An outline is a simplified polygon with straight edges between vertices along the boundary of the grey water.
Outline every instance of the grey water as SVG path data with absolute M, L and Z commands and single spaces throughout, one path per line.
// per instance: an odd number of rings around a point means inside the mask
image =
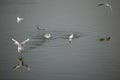
M 108 0 L 99 0 L 101 1 L 95 0 L 24 0 L 1 0 L 0 3 L 0 80 L 120 80 L 120 47 L 119 43 L 120 38 L 119 31 L 120 22 L 119 5 L 119 0 L 112 1 Z M 20 42 L 24 41 L 25 39 L 30 38 L 30 40 L 24 47 L 26 51 L 22 53 L 22 57 L 24 58 L 24 62 L 32 69 L 28 71 L 25 66 L 13 71 L 13 67 L 18 63 L 19 55 L 20 55 L 17 51 L 17 46 L 12 42 L 11 38 L 14 38 Z M 113 13 L 110 12 L 109 8 L 105 7 L 98 7 L 97 4 L 107 2 L 111 4 L 113 8 Z M 51 39 L 46 39 L 42 37 L 42 33 L 51 33 L 52 35 Z M 75 34 L 75 38 L 70 44 L 68 40 L 68 35 L 72 33 Z M 112 37 L 110 41 L 106 41 L 100 42 L 98 38 L 104 37 L 108 37 L 108 36 Z M 24 17 L 24 21 L 18 24 L 16 22 L 16 16 Z M 44 31 L 38 31 L 35 26 L 36 25 L 41 26 L 39 27 L 46 30 Z

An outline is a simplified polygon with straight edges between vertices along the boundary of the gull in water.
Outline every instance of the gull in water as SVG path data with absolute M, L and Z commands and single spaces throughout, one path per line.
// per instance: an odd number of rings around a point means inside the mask
M 16 40 L 12 38 L 12 41 L 14 41 L 14 44 L 18 46 L 18 50 L 17 48 L 18 52 L 19 53 L 24 50 L 23 45 L 30 40 L 29 38 L 24 41 L 20 43 Z
M 17 23 L 19 23 L 25 19 L 23 18 L 17 17 Z
M 45 34 L 44 37 L 48 39 L 51 38 L 51 34 L 49 33 L 50 34 Z
M 74 34 L 70 34 L 69 37 L 69 43 L 71 43 L 74 37 Z
M 27 68 L 27 70 L 30 70 L 30 67 L 28 65 L 24 63 L 23 58 L 19 58 L 18 63 L 18 64 L 13 67 L 14 70 L 18 69 L 23 66 Z
M 104 6 L 105 4 L 105 6 L 110 8 L 110 9 L 112 13 L 112 6 L 110 4 L 106 3 L 100 3 L 102 4 L 98 4 L 98 6 Z

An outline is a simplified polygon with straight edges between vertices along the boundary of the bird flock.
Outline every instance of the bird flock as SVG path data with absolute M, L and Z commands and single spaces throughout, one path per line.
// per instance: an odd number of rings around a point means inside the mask
M 21 52 L 22 54 L 24 50 L 25 52 L 24 46 L 26 43 L 30 41 L 30 39 L 28 38 L 20 43 L 20 41 L 19 43 L 16 39 L 12 38 L 12 40 L 17 47 L 17 52 L 19 53 L 20 57 L 19 56 L 17 65 L 14 66 L 13 69 L 14 70 L 18 69 L 23 66 L 24 67 L 26 67 L 28 71 L 29 69 L 30 71 L 30 67 L 26 64 L 25 64 L 23 59 L 25 59 L 21 56 Z M 67 38 L 70 44 L 72 42 L 75 37 L 75 35 L 76 34 L 72 33 L 70 34 L 69 34 Z M 99 6 L 97 7 L 105 6 L 109 8 L 110 8 L 111 13 L 113 10 L 111 5 L 107 3 L 102 3 L 97 5 Z M 110 41 L 111 39 L 111 37 L 110 36 L 103 38 L 101 38 L 97 39 L 101 42 L 106 41 Z M 42 36 L 46 39 L 50 39 L 52 37 L 51 33 L 44 33 Z M 23 22 L 24 18 L 20 17 L 15 18 L 18 19 L 16 21 L 18 24 L 22 22 Z M 39 31 L 43 30 L 44 32 L 45 30 L 46 29 L 41 29 L 40 27 L 36 25 L 36 29 Z

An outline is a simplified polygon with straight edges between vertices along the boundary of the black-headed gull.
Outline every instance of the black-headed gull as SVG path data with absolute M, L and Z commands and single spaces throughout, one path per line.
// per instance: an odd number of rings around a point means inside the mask
M 112 8 L 112 6 L 110 4 L 106 3 L 100 3 L 102 4 L 98 4 L 98 6 L 102 6 L 105 5 L 105 6 L 110 8 L 111 12 L 113 11 Z
M 74 34 L 70 34 L 69 37 L 69 43 L 71 43 L 74 37 Z
M 19 23 L 25 19 L 23 18 L 17 17 L 17 23 Z
M 45 34 L 44 37 L 48 39 L 51 38 L 51 34 L 49 33 L 47 34 Z
M 18 64 L 13 67 L 14 70 L 18 69 L 23 66 L 27 68 L 27 70 L 30 70 L 30 67 L 28 65 L 24 63 L 23 58 L 19 58 L 18 63 Z
M 29 38 L 24 41 L 20 43 L 16 40 L 12 38 L 12 41 L 14 41 L 14 44 L 18 46 L 18 50 L 17 48 L 18 52 L 19 53 L 24 50 L 23 45 L 30 40 Z

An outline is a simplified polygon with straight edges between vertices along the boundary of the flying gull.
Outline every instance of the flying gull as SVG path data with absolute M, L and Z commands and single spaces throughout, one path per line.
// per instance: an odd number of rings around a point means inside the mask
M 100 3 L 102 4 L 98 4 L 98 6 L 105 6 L 110 8 L 111 12 L 113 11 L 112 8 L 112 6 L 110 4 L 106 3 Z
M 17 23 L 19 23 L 23 21 L 25 19 L 23 18 L 17 17 Z
M 20 43 L 16 40 L 12 38 L 12 41 L 14 41 L 14 44 L 18 46 L 18 50 L 17 48 L 18 52 L 19 53 L 24 50 L 23 45 L 30 40 L 29 38 L 24 41 Z

